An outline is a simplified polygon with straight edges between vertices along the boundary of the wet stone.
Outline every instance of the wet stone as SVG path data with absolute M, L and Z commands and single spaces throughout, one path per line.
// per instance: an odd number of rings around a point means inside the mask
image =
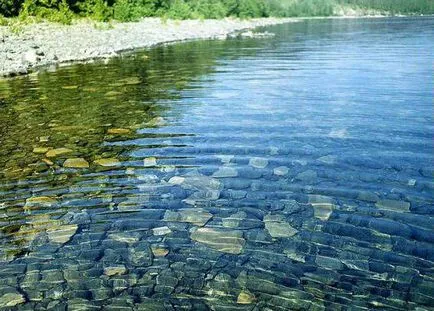
M 270 235 L 274 238 L 280 238 L 291 237 L 298 233 L 298 230 L 292 227 L 289 223 L 285 221 L 285 218 L 281 215 L 271 215 L 269 214 L 264 217 L 265 228 L 267 229 Z
M 262 222 L 257 219 L 249 219 L 247 213 L 246 213 L 242 211 L 235 213 L 226 218 L 222 218 L 222 223 L 223 227 L 229 228 L 244 229 L 248 229 L 262 227 Z
M 333 211 L 335 207 L 333 199 L 329 197 L 320 195 L 308 195 L 308 203 L 310 203 L 314 209 L 314 216 L 324 221 L 329 219 L 329 218 Z
M 33 153 L 40 154 L 44 154 L 48 152 L 49 150 L 49 148 L 45 147 L 36 147 L 33 149 Z
M 108 235 L 111 240 L 117 241 L 122 243 L 133 244 L 139 241 L 140 237 L 139 234 L 135 233 L 128 233 L 121 232 L 117 233 L 112 233 Z
M 237 299 L 237 303 L 240 304 L 251 304 L 255 302 L 256 301 L 256 297 L 251 293 L 246 291 L 241 291 L 238 296 Z
M 55 157 L 67 154 L 73 152 L 73 150 L 66 148 L 59 148 L 50 150 L 46 153 L 46 157 L 51 158 L 51 157 Z
M 410 204 L 409 202 L 396 200 L 382 199 L 384 200 L 379 200 L 375 205 L 377 208 L 397 212 L 409 212 L 410 210 Z
M 53 197 L 41 196 L 39 197 L 33 197 L 26 199 L 25 209 L 30 209 L 42 207 L 51 207 L 56 204 L 57 204 L 57 199 Z
M 118 265 L 114 266 L 111 266 L 104 268 L 104 274 L 108 276 L 121 275 L 126 274 L 127 272 L 127 268 L 123 265 Z
M 48 237 L 51 242 L 63 244 L 68 242 L 76 232 L 78 228 L 78 225 L 74 224 L 70 225 L 64 225 L 56 228 L 52 228 L 48 229 L 47 230 Z
M 13 307 L 21 304 L 25 302 L 25 300 L 24 296 L 19 293 L 15 291 L 11 291 L 11 292 L 6 293 L 1 296 L 0 297 L 0 306 L 3 307 Z
M 264 158 L 261 158 L 257 157 L 255 158 L 251 158 L 249 161 L 249 165 L 253 167 L 258 169 L 262 169 L 268 166 L 268 160 Z
M 102 158 L 104 159 L 99 159 L 94 161 L 95 164 L 105 167 L 113 167 L 120 166 L 121 164 L 121 163 L 118 159 L 114 158 Z
M 152 254 L 156 257 L 165 257 L 169 252 L 169 250 L 165 248 L 156 246 L 151 246 Z
M 341 261 L 335 258 L 328 257 L 322 256 L 317 255 L 316 258 L 315 263 L 319 266 L 327 269 L 338 270 L 342 269 L 343 267 L 343 265 Z
M 360 191 L 357 197 L 358 200 L 369 202 L 375 202 L 379 201 L 379 197 L 375 193 L 366 191 Z
M 171 210 L 166 211 L 164 217 L 163 221 L 174 222 L 185 222 L 193 224 L 199 226 L 204 226 L 213 216 L 209 213 L 201 209 L 184 209 L 176 211 L 169 211 Z
M 107 130 L 107 134 L 115 135 L 119 135 L 128 134 L 131 132 L 129 129 L 121 128 L 111 128 Z
M 213 173 L 212 177 L 217 178 L 224 178 L 237 177 L 238 175 L 238 173 L 236 169 L 232 167 L 224 166 L 220 168 L 214 173 Z
M 142 267 L 146 267 L 152 265 L 153 256 L 152 253 L 150 246 L 146 243 L 145 242 L 141 242 L 141 243 L 137 245 L 133 248 L 129 248 L 127 253 L 128 257 L 128 261 L 134 266 Z
M 172 233 L 172 230 L 166 226 L 162 227 L 160 227 L 154 228 L 152 229 L 153 233 L 155 236 L 159 236 L 166 235 Z
M 63 164 L 64 167 L 71 168 L 88 168 L 89 166 L 89 164 L 85 159 L 81 158 L 68 158 Z
M 154 157 L 149 157 L 144 159 L 144 166 L 147 167 L 152 167 L 157 165 L 157 159 Z
M 284 176 L 288 174 L 289 172 L 289 168 L 284 166 L 279 166 L 281 167 L 275 167 L 273 171 L 274 175 L 280 176 Z
M 299 180 L 305 183 L 315 183 L 317 180 L 318 176 L 316 172 L 312 170 L 308 170 L 303 172 L 302 172 L 297 175 L 296 175 L 295 179 L 298 180 Z
M 202 243 L 218 251 L 233 254 L 239 254 L 242 252 L 245 242 L 242 231 L 236 230 L 227 230 L 208 228 L 195 228 L 191 233 L 191 239 L 198 242 Z

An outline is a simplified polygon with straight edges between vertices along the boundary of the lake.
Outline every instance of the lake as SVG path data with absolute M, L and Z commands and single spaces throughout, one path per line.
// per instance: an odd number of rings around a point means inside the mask
M 161 46 L 123 55 L 111 60 L 46 69 L 35 75 L 0 81 L 0 306 L 10 310 L 428 310 L 434 307 L 434 152 L 433 93 L 434 18 L 430 17 L 409 18 L 341 19 L 311 20 L 263 28 L 275 37 L 200 41 Z

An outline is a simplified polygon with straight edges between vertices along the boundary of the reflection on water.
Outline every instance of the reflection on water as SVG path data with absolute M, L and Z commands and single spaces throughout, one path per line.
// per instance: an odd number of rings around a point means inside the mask
M 433 161 L 432 68 L 434 45 L 433 18 L 405 19 L 313 21 L 267 28 L 277 37 L 259 40 L 245 39 L 197 42 L 165 46 L 102 63 L 69 66 L 56 71 L 0 82 L 0 280 L 0 306 L 8 309 L 39 310 L 327 310 L 409 309 L 428 310 L 434 305 Z

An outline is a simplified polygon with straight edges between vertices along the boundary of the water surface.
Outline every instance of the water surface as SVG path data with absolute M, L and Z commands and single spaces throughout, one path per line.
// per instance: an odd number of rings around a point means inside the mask
M 224 41 L 203 41 L 163 46 L 95 64 L 76 65 L 0 82 L 0 305 L 6 309 L 33 310 L 427 310 L 434 307 L 433 100 L 434 18 L 392 18 L 352 20 L 315 20 L 266 28 L 277 36 L 265 39 L 238 38 Z

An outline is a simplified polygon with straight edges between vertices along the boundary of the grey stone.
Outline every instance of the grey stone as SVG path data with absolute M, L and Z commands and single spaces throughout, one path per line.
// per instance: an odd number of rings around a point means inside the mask
M 226 230 L 210 228 L 195 228 L 191 233 L 191 238 L 196 241 L 204 244 L 218 251 L 233 254 L 239 254 L 242 252 L 245 242 L 242 231 L 236 230 Z

